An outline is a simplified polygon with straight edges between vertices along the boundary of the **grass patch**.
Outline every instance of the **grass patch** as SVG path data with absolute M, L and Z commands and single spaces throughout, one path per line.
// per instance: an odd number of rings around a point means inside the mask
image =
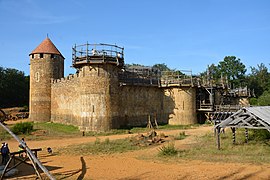
M 227 129 L 226 133 L 221 135 L 221 150 L 218 150 L 216 144 L 216 139 L 212 133 L 207 134 L 201 137 L 198 137 L 196 144 L 191 145 L 191 147 L 183 151 L 178 151 L 174 157 L 178 157 L 182 159 L 193 160 L 198 160 L 220 162 L 228 162 L 251 163 L 270 163 L 270 139 L 259 140 L 251 138 L 248 143 L 245 143 L 245 137 L 244 130 L 238 129 L 236 136 L 236 144 L 232 144 L 232 133 Z M 249 131 L 250 137 L 253 137 L 253 131 Z
M 130 129 L 115 129 L 105 132 L 97 132 L 93 131 L 87 132 L 84 134 L 87 136 L 108 136 L 113 135 L 126 134 L 131 133 L 129 134 L 144 133 L 149 132 L 151 129 L 144 127 L 134 127 Z M 188 129 L 192 129 L 201 126 L 200 124 L 196 124 L 194 125 L 163 125 L 159 126 L 159 130 L 175 130 Z
M 201 124 L 197 124 L 187 125 L 170 125 L 169 124 L 165 125 L 159 126 L 159 129 L 166 129 L 171 130 L 186 129 L 193 129 L 197 127 L 202 126 Z
M 62 154 L 82 155 L 99 154 L 104 154 L 121 153 L 129 151 L 137 150 L 143 148 L 141 147 L 135 146 L 129 138 L 124 139 L 114 140 L 113 141 L 108 138 L 107 138 L 103 141 L 102 141 L 98 138 L 96 138 L 96 141 L 92 143 L 87 143 L 76 145 L 68 146 L 65 148 L 59 150 L 59 153 Z
M 33 125 L 33 130 L 31 134 L 25 134 L 25 137 L 29 140 L 37 140 L 57 138 L 81 137 L 83 134 L 77 127 L 70 125 L 66 125 L 58 123 L 46 122 L 34 122 L 36 123 L 31 122 Z M 151 130 L 145 127 L 133 127 L 135 128 L 127 129 L 115 129 L 105 132 L 85 132 L 84 135 L 87 136 L 106 136 L 124 134 L 128 134 L 145 133 L 150 131 Z M 164 129 L 162 130 L 169 129 L 167 130 L 182 129 L 191 129 L 199 126 L 201 125 L 198 124 L 194 125 L 165 125 L 159 126 L 159 129 Z M 5 139 L 9 137 L 10 138 L 11 136 L 3 130 L 3 132 L 0 131 L 0 139 Z M 16 124 L 14 125 L 10 125 L 10 129 L 11 128 L 17 125 Z M 176 138 L 180 138 L 180 135 L 179 137 Z
M 188 136 L 184 133 L 186 132 L 185 131 L 181 132 L 177 135 L 174 136 L 174 140 L 182 140 L 186 138 Z
M 1 142 L 3 140 L 8 140 L 12 138 L 12 137 L 7 131 L 2 128 L 0 128 L 0 138 Z
M 158 155 L 161 156 L 175 156 L 178 152 L 178 151 L 175 147 L 174 143 L 170 142 L 172 143 L 168 143 L 167 145 L 163 145 L 160 149 L 159 147 L 159 151 Z
M 85 132 L 85 136 L 108 136 L 113 135 L 126 134 L 130 133 L 129 130 L 125 129 L 114 129 L 109 131 L 103 132 L 99 132 L 93 131 Z
M 72 125 L 66 125 L 58 123 L 44 122 L 36 122 L 38 123 L 34 123 L 34 129 L 37 130 L 45 130 L 47 133 L 47 135 L 52 136 L 70 135 L 81 135 L 80 131 L 79 131 L 78 127 L 76 127 Z

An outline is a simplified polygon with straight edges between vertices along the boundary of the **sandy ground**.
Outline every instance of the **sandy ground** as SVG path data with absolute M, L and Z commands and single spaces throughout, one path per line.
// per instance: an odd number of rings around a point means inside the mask
M 259 165 L 257 164 L 223 163 L 219 162 L 215 163 L 211 162 L 193 161 L 188 161 L 184 160 L 180 161 L 174 161 L 162 162 L 153 157 L 157 155 L 159 147 L 156 146 L 150 149 L 118 154 L 106 155 L 72 156 L 68 155 L 60 155 L 56 153 L 49 155 L 46 151 L 46 147 L 52 147 L 53 150 L 69 145 L 95 141 L 96 137 L 81 137 L 79 138 L 74 138 L 57 140 L 27 141 L 28 146 L 31 148 L 41 148 L 43 149 L 38 156 L 40 160 L 43 164 L 52 174 L 60 179 L 76 180 L 77 179 L 89 179 L 108 180 L 112 179 L 121 180 L 160 179 L 172 180 L 177 179 L 260 179 L 270 179 L 270 164 Z M 193 143 L 196 136 L 200 136 L 212 130 L 211 127 L 200 127 L 196 129 L 184 130 L 189 137 L 176 143 L 176 148 L 186 148 L 188 144 Z M 19 165 L 19 175 L 8 179 L 35 179 L 35 175 L 34 172 L 30 166 Z M 9 141 L 9 145 L 12 151 L 16 151 L 18 144 L 15 140 Z M 110 140 L 124 138 L 132 135 L 129 134 L 125 135 L 114 135 L 109 137 Z M 163 132 L 167 135 L 179 134 L 180 130 L 172 130 Z M 109 136 L 99 138 L 103 140 Z

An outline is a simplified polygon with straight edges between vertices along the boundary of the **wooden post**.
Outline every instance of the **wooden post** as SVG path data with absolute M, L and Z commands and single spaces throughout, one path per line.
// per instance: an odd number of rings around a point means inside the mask
M 245 142 L 248 143 L 248 130 L 249 129 L 245 128 Z
M 236 134 L 235 131 L 236 133 L 236 128 L 234 127 L 230 128 L 232 129 L 233 137 L 233 144 L 235 144 L 236 140 L 236 136 L 235 138 Z
M 217 145 L 219 151 L 220 149 L 220 127 L 217 127 Z
M 149 114 L 148 117 L 148 121 L 147 128 L 152 129 L 153 129 L 152 123 L 151 122 L 151 118 Z
M 157 130 L 158 128 L 157 117 L 157 113 L 155 113 L 155 124 Z
M 42 178 L 39 172 L 37 167 L 37 163 L 35 163 L 33 158 L 28 152 L 27 155 L 28 155 L 31 162 L 35 171 L 37 176 L 42 180 Z

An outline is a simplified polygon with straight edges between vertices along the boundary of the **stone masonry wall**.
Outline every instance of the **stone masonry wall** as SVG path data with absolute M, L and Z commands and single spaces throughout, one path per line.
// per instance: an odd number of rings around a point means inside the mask
M 195 88 L 187 87 L 176 87 L 174 88 L 169 88 L 165 90 L 165 98 L 164 102 L 165 106 L 165 111 L 170 114 L 169 117 L 169 124 L 174 125 L 184 125 L 197 123 L 196 108 L 196 90 Z
M 123 86 L 120 88 L 120 92 L 119 103 L 120 103 L 119 108 L 121 113 L 118 118 L 122 121 L 119 123 L 123 126 L 146 126 L 148 121 L 149 114 L 153 123 L 156 116 L 158 124 L 164 124 L 168 123 L 168 113 L 165 113 L 164 108 L 164 93 L 162 89 L 157 87 L 135 86 Z
M 57 80 L 53 80 L 52 85 L 51 121 L 66 124 L 72 124 L 85 131 L 105 131 L 124 127 L 141 126 L 146 126 L 148 121 L 149 114 L 153 124 L 155 117 L 159 125 L 160 124 L 192 124 L 197 122 L 196 117 L 195 88 L 162 88 L 150 86 L 120 86 L 117 77 L 117 72 L 112 65 L 96 65 L 83 67 L 79 73 Z
M 59 78 L 63 77 L 64 60 L 60 55 L 55 55 L 54 58 L 51 58 L 51 54 L 44 54 L 42 58 L 40 58 L 40 54 L 34 54 L 30 56 L 30 75 L 31 73 L 30 80 L 30 119 L 34 121 L 50 121 L 51 111 L 51 78 Z
M 54 80 L 52 81 L 51 102 L 51 121 L 66 124 L 71 124 L 77 126 L 79 126 L 80 113 L 81 109 L 80 107 L 81 101 L 79 89 L 79 83 L 80 81 L 77 73 L 74 75 L 70 76 L 60 79 Z
M 69 78 L 64 78 L 60 80 L 56 80 L 52 85 L 52 114 L 51 119 L 53 122 L 57 122 L 67 124 L 72 124 L 80 127 L 81 130 L 90 131 L 105 131 L 113 128 L 113 123 L 112 121 L 113 117 L 112 112 L 118 112 L 118 107 L 112 107 L 114 103 L 116 105 L 119 103 L 112 101 L 118 99 L 118 95 L 114 96 L 110 96 L 113 90 L 114 92 L 118 91 L 114 88 L 114 84 L 118 87 L 118 83 L 113 83 L 117 80 L 117 73 L 114 72 L 113 66 L 109 64 L 101 65 L 84 66 L 76 76 Z

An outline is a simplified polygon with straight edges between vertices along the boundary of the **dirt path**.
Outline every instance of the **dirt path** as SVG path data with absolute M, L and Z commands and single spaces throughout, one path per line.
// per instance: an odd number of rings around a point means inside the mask
M 229 163 L 213 163 L 198 161 L 161 162 L 153 158 L 158 151 L 158 146 L 150 149 L 111 155 L 91 155 L 82 157 L 80 156 L 58 155 L 56 152 L 55 155 L 48 155 L 45 150 L 40 153 L 39 158 L 52 174 L 57 175 L 58 179 L 87 179 L 99 179 L 103 180 L 114 179 L 122 180 L 127 179 L 131 180 L 148 179 L 270 179 L 270 164 L 264 165 Z M 42 147 L 44 150 L 48 147 L 55 149 L 69 145 L 95 141 L 96 137 L 82 137 L 80 138 L 75 138 L 56 140 L 32 141 L 27 142 L 28 146 L 32 148 Z M 185 139 L 177 142 L 177 148 L 184 148 L 189 144 L 193 143 L 196 136 L 199 136 L 211 131 L 211 127 L 201 127 L 197 129 L 161 131 L 168 135 L 173 135 L 183 131 L 189 136 Z M 27 167 L 22 167 L 20 170 L 20 177 L 12 178 L 10 179 L 34 179 L 33 171 Z M 133 135 L 125 134 L 127 135 L 117 135 L 102 137 L 98 137 L 102 140 L 109 138 L 110 140 L 128 137 Z M 10 141 L 9 144 L 12 150 L 16 150 L 18 143 L 14 141 Z

